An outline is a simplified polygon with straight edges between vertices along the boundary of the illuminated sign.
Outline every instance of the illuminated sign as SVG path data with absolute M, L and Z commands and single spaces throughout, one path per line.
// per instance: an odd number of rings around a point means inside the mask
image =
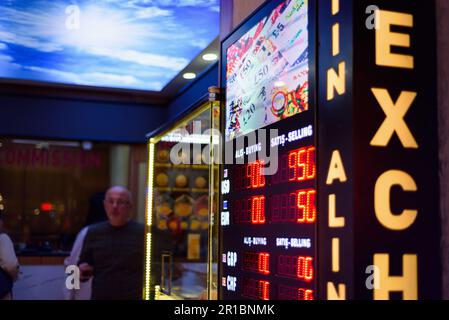
M 433 6 L 416 0 L 379 1 L 357 0 L 328 0 L 320 1 L 268 1 L 222 43 L 222 84 L 226 89 L 226 101 L 224 150 L 236 150 L 227 156 L 233 158 L 234 164 L 224 163 L 222 173 L 220 244 L 221 252 L 235 252 L 235 265 L 220 263 L 219 272 L 222 277 L 236 277 L 235 286 L 221 285 L 219 299 L 303 300 L 328 299 L 436 299 L 441 297 L 441 270 L 439 256 L 439 221 L 438 196 L 434 43 Z M 260 155 L 264 150 L 277 155 L 277 170 L 272 174 L 264 174 L 267 166 L 262 157 L 250 158 L 255 154 Z M 249 137 L 260 128 L 278 130 L 274 135 L 255 142 Z M 280 69 L 273 68 L 273 58 L 285 54 L 293 63 L 287 63 Z M 292 41 L 278 42 L 299 34 L 308 35 L 291 51 Z M 275 23 L 286 20 L 289 15 L 292 23 Z M 320 47 L 314 39 L 320 39 Z
M 40 209 L 41 211 L 48 212 L 52 211 L 54 208 L 53 204 L 46 202 L 42 203 L 41 202 Z
M 251 29 L 228 40 L 229 45 L 222 47 L 227 58 L 223 75 L 227 84 L 226 95 L 226 145 L 232 145 L 233 155 L 234 164 L 224 164 L 222 173 L 221 242 L 222 252 L 234 251 L 237 255 L 235 267 L 223 262 L 220 267 L 222 277 L 233 276 L 237 279 L 236 286 L 229 289 L 228 283 L 220 288 L 221 299 L 287 299 L 312 300 L 316 289 L 316 240 L 317 202 L 316 180 L 317 176 L 314 125 L 314 102 L 312 89 L 309 85 L 309 58 L 309 42 L 308 17 L 308 0 L 276 1 L 269 4 L 263 13 L 255 18 Z M 276 173 L 265 175 L 266 164 L 259 154 L 267 148 L 270 154 L 278 153 L 278 167 Z M 246 140 L 247 135 L 262 127 L 267 130 L 274 128 L 278 130 L 276 135 L 257 142 Z M 244 141 L 244 145 L 239 145 L 239 139 Z M 258 159 L 249 158 L 256 154 Z
M 101 167 L 104 161 L 103 156 L 100 152 L 94 151 L 87 151 L 76 149 L 70 150 L 58 148 L 52 148 L 48 150 L 25 146 L 18 146 L 10 145 L 0 149 L 0 166 L 24 166 L 48 168 L 64 168 L 71 169 L 75 168 L 90 169 L 97 169 Z
M 320 3 L 318 22 L 320 43 L 318 73 L 319 82 L 318 101 L 318 131 L 317 156 L 320 173 L 318 182 L 320 222 L 319 274 L 320 278 L 319 293 L 321 299 L 437 299 L 441 297 L 441 274 L 439 256 L 439 232 L 437 162 L 434 37 L 434 3 L 418 1 L 376 1 L 360 0 L 354 1 L 326 0 Z

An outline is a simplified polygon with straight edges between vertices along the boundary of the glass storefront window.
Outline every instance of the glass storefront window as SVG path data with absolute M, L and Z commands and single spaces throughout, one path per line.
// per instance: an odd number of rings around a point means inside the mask
M 133 169 L 131 163 L 113 172 L 116 167 L 119 145 L 108 143 L 90 143 L 71 141 L 45 141 L 14 139 L 1 139 L 0 144 L 0 208 L 4 217 L 5 226 L 14 241 L 18 255 L 68 254 L 76 236 L 81 227 L 107 219 L 103 206 L 104 193 L 113 181 L 115 175 L 128 176 Z M 133 149 L 128 147 L 125 158 L 129 159 Z M 144 145 L 139 146 L 145 155 Z

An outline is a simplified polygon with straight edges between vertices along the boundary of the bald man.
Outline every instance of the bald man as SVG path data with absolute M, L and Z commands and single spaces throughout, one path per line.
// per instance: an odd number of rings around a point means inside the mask
M 115 186 L 107 190 L 104 201 L 104 206 L 109 221 L 99 223 L 89 226 L 88 230 L 79 259 L 79 266 L 81 274 L 81 281 L 88 281 L 93 275 L 92 290 L 92 300 L 134 300 L 141 299 L 143 282 L 144 236 L 144 226 L 131 220 L 132 198 L 130 191 L 123 187 Z

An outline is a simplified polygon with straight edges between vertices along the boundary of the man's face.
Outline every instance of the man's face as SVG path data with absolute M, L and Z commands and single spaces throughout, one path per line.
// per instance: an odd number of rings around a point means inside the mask
M 128 192 L 125 190 L 111 188 L 107 193 L 104 201 L 104 205 L 109 221 L 112 226 L 120 226 L 125 225 L 129 221 L 132 205 L 130 201 Z

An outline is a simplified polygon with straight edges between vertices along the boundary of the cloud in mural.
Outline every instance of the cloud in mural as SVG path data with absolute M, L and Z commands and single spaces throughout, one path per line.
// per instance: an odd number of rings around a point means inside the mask
M 110 0 L 98 1 L 90 0 L 78 1 L 76 6 L 64 0 L 45 0 L 37 1 L 16 0 L 0 2 L 0 40 L 1 60 L 0 77 L 65 83 L 159 91 L 195 57 L 219 35 L 219 0 L 132 0 L 128 1 Z M 68 20 L 75 23 L 72 29 Z

